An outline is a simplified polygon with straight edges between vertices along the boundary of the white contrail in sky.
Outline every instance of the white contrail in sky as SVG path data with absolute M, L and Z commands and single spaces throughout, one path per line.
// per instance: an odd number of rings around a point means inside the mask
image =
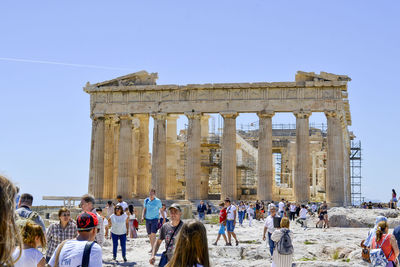
M 38 60 L 25 59 L 15 58 L 0 57 L 0 61 L 5 61 L 20 62 L 31 63 L 48 64 L 66 66 L 76 67 L 91 68 L 101 69 L 112 70 L 119 70 L 132 71 L 132 69 L 125 68 L 111 67 L 95 65 L 77 64 L 61 62 L 48 61 Z

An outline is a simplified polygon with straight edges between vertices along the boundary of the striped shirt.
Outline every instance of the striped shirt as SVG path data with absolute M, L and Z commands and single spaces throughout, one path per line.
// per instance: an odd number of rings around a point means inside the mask
M 76 222 L 70 221 L 64 229 L 61 226 L 60 222 L 54 223 L 50 225 L 48 229 L 46 234 L 47 242 L 47 248 L 46 257 L 51 257 L 57 247 L 62 241 L 75 238 L 77 235 L 77 227 L 75 223 Z
M 274 263 L 276 267 L 283 267 L 292 266 L 293 258 L 293 254 L 287 255 L 283 255 L 278 253 L 277 246 L 275 246 L 274 252 L 272 258 Z M 281 231 L 288 228 L 283 228 L 281 229 L 275 230 L 272 234 L 271 238 L 275 243 L 280 241 L 283 235 L 283 231 Z M 289 230 L 289 235 L 291 239 L 293 245 L 293 232 Z

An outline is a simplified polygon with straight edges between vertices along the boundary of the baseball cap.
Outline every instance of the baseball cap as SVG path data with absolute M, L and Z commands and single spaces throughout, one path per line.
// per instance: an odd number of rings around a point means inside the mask
M 173 203 L 168 209 L 168 210 L 172 209 L 176 209 L 180 211 L 181 211 L 181 210 L 180 206 L 176 203 Z
M 90 212 L 83 212 L 78 216 L 76 220 L 77 224 L 78 231 L 89 230 L 94 228 L 98 225 L 98 221 L 97 217 L 94 213 Z

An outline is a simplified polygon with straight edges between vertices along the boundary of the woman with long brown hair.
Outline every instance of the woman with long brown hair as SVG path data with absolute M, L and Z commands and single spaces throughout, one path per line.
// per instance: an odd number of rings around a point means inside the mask
M 194 267 L 192 266 L 198 267 L 202 266 L 206 267 L 210 267 L 208 249 L 207 235 L 206 230 L 203 224 L 199 221 L 192 220 L 188 222 L 184 223 L 178 235 L 174 253 L 172 258 L 166 266 L 169 267 Z
M 15 215 L 15 199 L 17 191 L 15 186 L 6 178 L 0 175 L 0 219 L 0 266 L 13 266 L 16 261 L 21 257 L 21 252 L 17 254 L 17 258 L 13 259 L 12 255 L 14 251 L 17 247 L 22 247 L 22 241 L 19 230 L 15 222 L 14 213 Z
M 387 221 L 381 221 L 380 223 L 379 221 L 376 231 L 376 236 L 372 238 L 371 249 L 381 248 L 383 252 L 389 263 L 390 264 L 391 263 L 392 265 L 386 265 L 389 266 L 396 266 L 397 262 L 397 258 L 399 254 L 399 250 L 396 239 L 394 235 L 388 233 L 389 231 L 389 227 Z

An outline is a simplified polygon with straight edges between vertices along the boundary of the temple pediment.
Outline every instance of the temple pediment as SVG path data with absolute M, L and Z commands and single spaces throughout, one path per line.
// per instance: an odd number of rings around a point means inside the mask
M 134 73 L 119 77 L 99 83 L 94 84 L 92 85 L 96 87 L 117 86 L 125 86 L 146 85 L 156 85 L 156 81 L 158 78 L 158 73 L 148 73 L 148 72 L 143 70 L 143 71 L 136 72 Z
M 313 72 L 309 72 L 297 71 L 295 78 L 296 82 L 305 81 L 351 81 L 351 78 L 346 75 L 338 75 L 321 71 L 319 75 Z

